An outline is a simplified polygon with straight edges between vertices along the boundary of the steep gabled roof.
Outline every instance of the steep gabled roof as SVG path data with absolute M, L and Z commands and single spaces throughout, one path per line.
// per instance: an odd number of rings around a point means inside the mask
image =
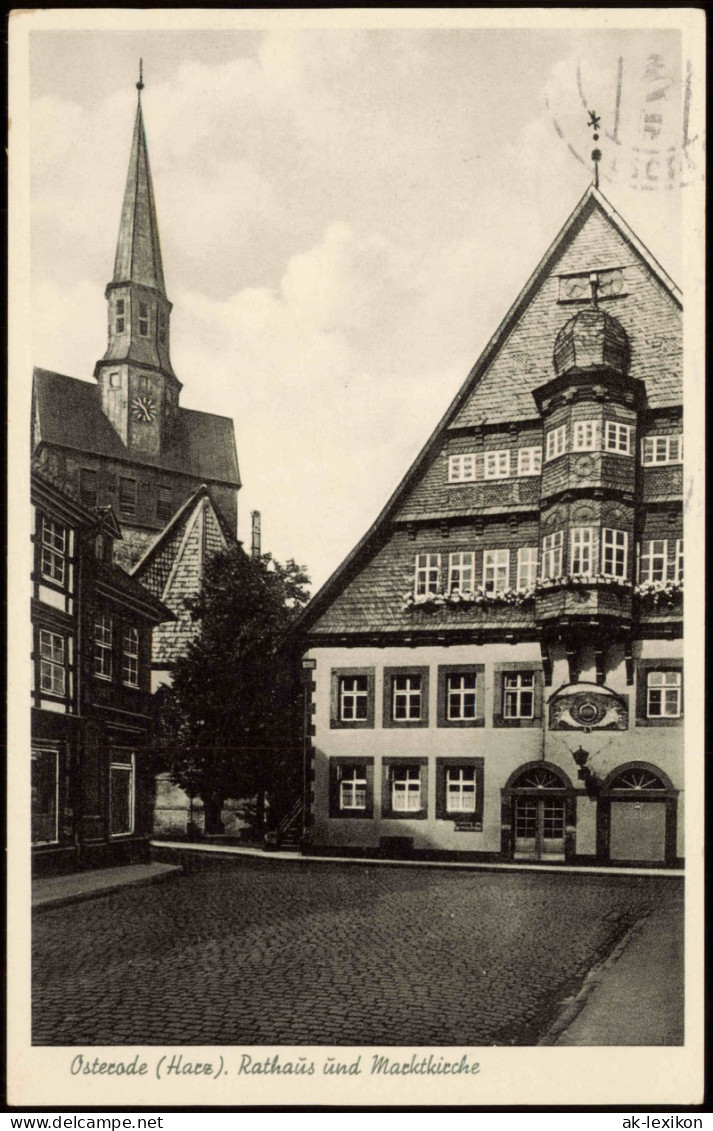
M 185 605 L 186 599 L 197 595 L 201 588 L 206 562 L 216 553 L 226 549 L 232 537 L 213 503 L 208 486 L 202 485 L 182 506 L 132 570 L 131 576 L 173 611 L 175 618 L 173 623 L 161 625 L 154 630 L 152 650 L 153 667 L 168 667 L 185 652 L 188 645 L 197 633 L 198 627 Z
M 102 411 L 99 387 L 88 382 L 35 367 L 33 407 L 35 417 L 33 433 L 35 446 L 43 442 L 76 451 L 113 458 L 135 464 L 156 466 L 172 472 L 182 472 L 196 478 L 240 487 L 240 480 L 233 424 L 230 418 L 183 408 L 178 408 L 171 446 L 158 456 L 132 452 L 123 442 Z
M 677 313 L 682 309 L 682 295 L 675 283 L 598 189 L 591 184 L 533 272 L 476 362 L 464 383 L 407 473 L 369 530 L 296 619 L 293 631 L 308 630 L 343 588 L 385 541 L 389 524 L 442 444 L 448 428 L 538 419 L 538 415 L 531 391 L 551 374 L 550 360 L 556 331 L 566 319 L 561 310 L 551 314 L 552 323 L 540 328 L 540 339 L 535 345 L 544 373 L 531 366 L 532 358 L 528 356 L 515 372 L 497 375 L 497 382 L 486 383 L 504 346 L 520 323 L 555 266 L 562 261 L 589 219 L 598 215 L 630 250 L 632 260 L 670 301 Z M 633 362 L 641 367 L 631 375 L 645 379 L 650 407 L 667 407 L 681 403 L 680 375 L 672 376 L 663 369 L 660 357 L 642 358 L 640 354 Z M 662 334 L 654 315 L 650 315 L 645 331 Z M 680 363 L 680 351 L 674 362 Z M 547 351 L 542 355 L 543 342 Z

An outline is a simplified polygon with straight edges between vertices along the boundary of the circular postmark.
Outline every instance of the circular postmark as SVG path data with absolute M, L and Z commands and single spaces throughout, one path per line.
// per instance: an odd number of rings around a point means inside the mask
M 635 190 L 650 191 L 680 188 L 704 178 L 705 160 L 705 135 L 702 124 L 703 95 L 690 60 L 682 60 L 677 50 L 649 46 L 594 62 L 575 61 L 571 67 L 558 71 L 547 91 L 546 100 L 555 130 L 576 160 L 587 166 L 596 166 L 596 179 L 612 182 L 626 181 Z M 587 114 L 596 133 L 587 135 Z

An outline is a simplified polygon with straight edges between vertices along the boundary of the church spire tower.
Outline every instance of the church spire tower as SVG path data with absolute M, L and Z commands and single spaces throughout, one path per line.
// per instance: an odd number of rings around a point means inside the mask
M 108 307 L 108 346 L 104 356 L 94 368 L 100 386 L 103 411 L 125 444 L 133 451 L 158 457 L 170 444 L 181 385 L 173 372 L 169 351 L 169 325 L 172 306 L 166 294 L 155 202 L 142 109 L 143 69 L 140 62 L 137 107 L 112 280 L 105 291 Z

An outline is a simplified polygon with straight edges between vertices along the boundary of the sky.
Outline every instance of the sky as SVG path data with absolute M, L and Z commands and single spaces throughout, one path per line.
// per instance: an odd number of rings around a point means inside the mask
M 428 438 L 491 335 L 592 179 L 587 108 L 601 115 L 601 189 L 677 283 L 681 281 L 680 207 L 687 180 L 700 175 L 695 160 L 678 167 L 684 126 L 685 67 L 678 32 L 575 29 L 366 29 L 128 30 L 34 31 L 30 34 L 32 277 L 32 347 L 34 364 L 89 381 L 106 344 L 105 286 L 111 277 L 135 111 L 139 57 L 144 67 L 143 103 L 168 295 L 172 302 L 171 352 L 184 406 L 233 417 L 243 486 L 239 498 L 239 535 L 249 545 L 251 509 L 262 511 L 263 549 L 306 565 L 316 591 L 367 530 Z M 652 86 L 664 91 L 654 108 L 663 110 L 655 142 L 644 134 Z M 641 148 L 654 143 L 658 154 L 646 167 Z M 688 122 L 690 139 L 697 119 L 694 97 Z

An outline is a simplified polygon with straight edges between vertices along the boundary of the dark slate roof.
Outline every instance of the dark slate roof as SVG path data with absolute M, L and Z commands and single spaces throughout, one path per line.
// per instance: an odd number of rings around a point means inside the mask
M 361 605 L 362 588 L 358 579 L 361 571 L 368 572 L 381 548 L 387 543 L 394 519 L 407 517 L 404 509 L 415 511 L 410 497 L 439 452 L 449 430 L 498 425 L 516 421 L 528 425 L 540 420 L 531 390 L 552 378 L 552 351 L 556 335 L 571 313 L 557 303 L 555 271 L 561 274 L 620 266 L 630 269 L 636 282 L 633 293 L 617 301 L 616 312 L 627 332 L 632 346 L 631 376 L 645 381 L 648 408 L 668 408 L 682 404 L 681 291 L 598 189 L 590 185 L 498 327 L 430 438 L 369 530 L 296 619 L 292 631 L 354 631 L 356 622 L 369 622 L 376 632 L 394 616 L 393 593 L 387 605 L 378 608 Z M 434 496 L 426 511 L 441 510 Z
M 141 104 L 139 99 L 136 116 L 115 261 L 114 283 L 134 282 L 159 291 L 165 295 L 165 289 L 157 219 Z
M 148 547 L 139 561 L 132 567 L 131 574 L 136 577 L 142 576 L 150 565 L 174 536 L 178 528 L 184 525 L 186 517 L 201 499 L 208 498 L 224 538 L 228 544 L 235 542 L 234 536 L 220 514 L 214 503 L 207 485 L 203 483 L 195 492 L 188 497 L 175 513 L 167 524 Z
M 97 561 L 92 564 L 97 588 L 112 593 L 118 592 L 130 600 L 133 608 L 155 623 L 175 620 L 175 615 L 172 610 L 131 576 L 117 565 Z
M 88 382 L 35 367 L 34 374 L 34 407 L 36 415 L 35 443 L 40 442 L 138 464 L 156 466 L 172 472 L 181 472 L 205 481 L 214 481 L 240 486 L 233 422 L 230 418 L 183 408 L 179 409 L 171 448 L 158 456 L 134 453 L 127 448 L 102 411 L 99 387 Z

